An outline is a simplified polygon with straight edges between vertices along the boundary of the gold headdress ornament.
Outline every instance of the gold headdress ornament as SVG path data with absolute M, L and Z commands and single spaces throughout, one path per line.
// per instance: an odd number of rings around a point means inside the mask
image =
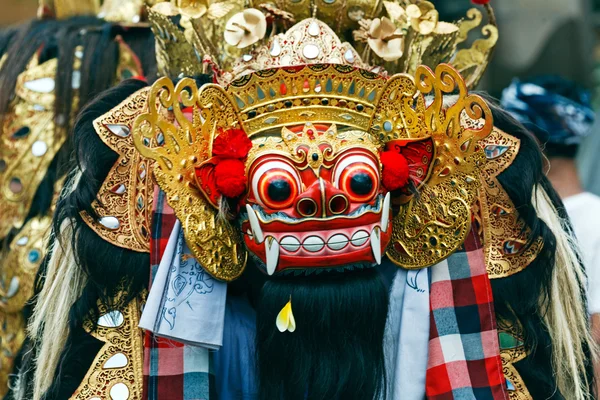
M 264 70 L 275 64 L 272 58 L 276 58 L 280 67 L 309 63 L 318 55 L 316 48 L 325 53 L 332 48 L 332 42 L 320 39 L 316 28 L 306 31 L 308 35 L 314 34 L 313 44 L 294 36 L 287 30 L 297 21 L 312 17 L 331 27 L 333 32 L 347 32 L 346 40 L 355 48 L 365 64 L 378 66 L 369 68 L 374 72 L 407 73 L 413 75 L 420 64 L 433 68 L 440 63 L 450 63 L 460 72 L 469 87 L 475 86 L 483 74 L 498 38 L 493 11 L 489 5 L 484 6 L 490 23 L 482 27 L 483 38 L 476 40 L 471 47 L 463 47 L 470 31 L 479 26 L 484 18 L 477 8 L 470 9 L 465 19 L 452 23 L 439 21 L 439 15 L 433 4 L 427 1 L 416 2 L 405 0 L 377 2 L 365 0 L 329 0 L 316 4 L 313 0 L 279 3 L 275 6 L 259 3 L 250 4 L 255 9 L 245 9 L 242 1 L 191 1 L 173 0 L 159 3 L 149 10 L 149 19 L 158 38 L 159 70 L 162 75 L 174 77 L 191 72 L 181 67 L 196 64 L 195 73 L 206 72 L 206 65 L 202 66 L 203 61 L 210 63 L 219 82 L 228 83 L 243 73 Z M 348 53 L 346 58 L 339 58 L 338 63 L 354 65 L 357 54 Z M 178 27 L 168 17 L 178 13 L 182 15 L 182 21 Z M 309 47 L 304 55 L 293 48 L 300 43 Z M 186 2 L 186 8 L 176 6 Z

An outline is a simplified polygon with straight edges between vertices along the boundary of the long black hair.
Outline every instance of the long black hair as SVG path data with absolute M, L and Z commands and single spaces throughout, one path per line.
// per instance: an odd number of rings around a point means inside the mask
M 385 373 L 383 347 L 383 339 L 388 309 L 388 291 L 377 269 L 362 270 L 319 276 L 285 277 L 270 279 L 263 286 L 257 310 L 257 335 L 256 342 L 260 395 L 260 399 L 312 400 L 329 399 L 377 399 L 385 394 Z M 275 324 L 278 313 L 290 299 L 297 326 L 294 332 L 279 332 Z

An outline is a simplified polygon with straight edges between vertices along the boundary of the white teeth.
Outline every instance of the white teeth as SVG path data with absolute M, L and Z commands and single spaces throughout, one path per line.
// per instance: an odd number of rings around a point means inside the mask
M 260 226 L 260 224 L 256 213 L 250 205 L 246 204 L 247 211 L 249 220 L 254 237 L 259 244 L 264 241 L 264 235 Z
M 265 245 L 266 255 L 266 263 L 267 273 L 272 276 L 276 269 L 278 263 L 280 246 L 278 242 L 273 237 L 269 236 L 266 241 Z
M 340 250 L 347 246 L 348 242 L 349 241 L 347 237 L 342 234 L 336 234 L 329 238 L 327 245 L 330 249 L 335 250 Z
M 391 198 L 390 193 L 388 192 L 385 197 L 382 210 L 381 217 L 381 228 L 383 232 L 387 232 L 387 230 L 389 223 L 390 202 Z
M 351 240 L 353 245 L 358 247 L 364 245 L 367 241 L 369 237 L 369 233 L 367 231 L 361 230 L 359 231 L 358 231 L 353 235 Z
M 322 238 L 321 238 L 317 236 L 311 236 L 307 238 L 303 241 L 303 246 L 307 251 L 312 252 L 318 252 L 324 247 L 325 243 Z
M 377 264 L 378 265 L 382 264 L 381 263 L 381 250 L 380 233 L 380 229 L 379 227 L 375 227 L 371 233 L 370 237 L 371 241 L 371 246 L 374 257 Z
M 298 251 L 301 245 L 300 241 L 296 238 L 291 236 L 287 236 L 283 238 L 282 238 L 280 242 L 280 246 L 285 249 L 285 250 L 290 252 L 294 252 Z

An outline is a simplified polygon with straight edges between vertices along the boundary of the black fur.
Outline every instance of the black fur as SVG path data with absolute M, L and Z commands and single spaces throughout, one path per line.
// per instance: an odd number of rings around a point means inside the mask
M 385 394 L 385 377 L 383 339 L 388 308 L 388 291 L 377 269 L 367 269 L 358 271 L 311 277 L 278 278 L 267 281 L 263 287 L 257 311 L 257 359 L 259 375 L 260 400 L 282 399 L 290 400 L 353 399 L 376 399 Z M 297 326 L 295 333 L 279 332 L 275 324 L 277 315 L 290 298 Z

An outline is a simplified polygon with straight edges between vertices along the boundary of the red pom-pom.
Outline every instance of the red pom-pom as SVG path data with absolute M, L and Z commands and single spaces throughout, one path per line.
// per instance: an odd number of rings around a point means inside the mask
M 243 162 L 237 159 L 222 159 L 216 164 L 214 172 L 215 176 L 216 186 L 220 193 L 226 197 L 235 198 L 241 195 L 245 192 L 246 188 L 245 166 Z
M 489 3 L 491 1 L 489 0 L 471 0 L 472 2 L 472 3 L 480 5 L 485 5 Z
M 408 162 L 403 155 L 395 151 L 383 151 L 380 157 L 381 163 L 383 167 L 382 178 L 383 186 L 389 191 L 393 191 L 403 187 L 408 183 L 409 177 L 409 169 Z
M 231 158 L 242 159 L 246 157 L 252 146 L 252 143 L 244 131 L 240 129 L 228 129 L 230 130 L 221 131 L 219 135 L 214 139 L 213 146 L 213 156 L 216 156 L 224 158 Z

